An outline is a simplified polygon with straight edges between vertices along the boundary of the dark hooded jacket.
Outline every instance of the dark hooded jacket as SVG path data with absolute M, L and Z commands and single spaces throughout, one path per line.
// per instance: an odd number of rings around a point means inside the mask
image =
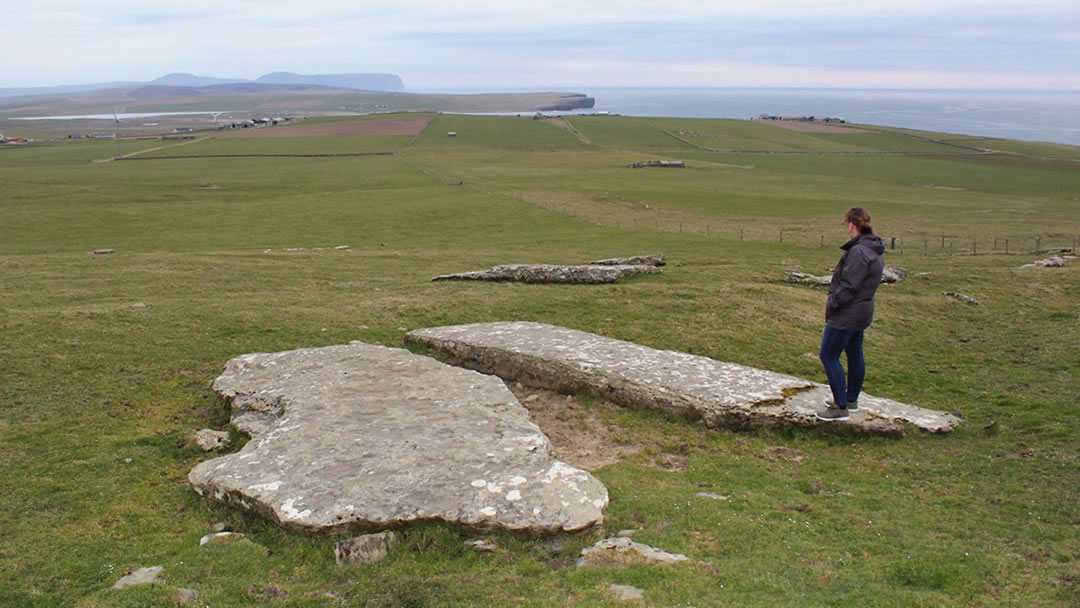
M 864 330 L 871 325 L 874 309 L 874 296 L 882 277 L 884 266 L 882 255 L 885 249 L 884 241 L 874 234 L 862 234 L 853 238 L 841 247 L 845 252 L 835 268 L 829 288 L 826 310 L 826 324 L 836 329 L 852 332 Z

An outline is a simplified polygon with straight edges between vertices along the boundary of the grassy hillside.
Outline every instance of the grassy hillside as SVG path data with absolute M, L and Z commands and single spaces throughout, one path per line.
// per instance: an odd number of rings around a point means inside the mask
M 644 606 L 802 605 L 1074 605 L 1080 589 L 1076 392 L 1080 261 L 1055 269 L 1021 269 L 1034 245 L 1067 246 L 1080 232 L 1080 167 L 1066 161 L 1076 150 L 972 138 L 972 145 L 1006 152 L 941 154 L 940 136 L 926 133 L 813 134 L 736 121 L 583 117 L 560 121 L 441 115 L 419 135 L 212 140 L 145 153 L 177 156 L 198 150 L 393 151 L 389 156 L 318 158 L 163 158 L 151 161 L 93 162 L 115 155 L 114 142 L 77 142 L 0 150 L 0 344 L 0 490 L 6 498 L 0 524 L 0 606 L 170 606 L 178 587 L 198 589 L 199 603 L 215 606 L 486 606 L 621 605 L 607 589 L 614 582 L 644 589 Z M 197 428 L 227 428 L 228 413 L 209 387 L 227 359 L 243 353 L 363 341 L 397 345 L 408 328 L 483 321 L 536 320 L 825 381 L 817 357 L 824 291 L 783 283 L 785 267 L 822 273 L 840 257 L 843 211 L 854 203 L 869 207 L 880 234 L 906 240 L 886 261 L 910 269 L 908 281 L 879 291 L 877 318 L 866 339 L 869 393 L 963 414 L 966 422 L 950 436 L 911 435 L 901 440 L 836 438 L 803 431 L 734 433 L 620 408 L 581 396 L 566 402 L 556 418 L 601 438 L 593 446 L 618 462 L 594 470 L 612 495 L 603 529 L 539 540 L 492 533 L 500 550 L 481 556 L 462 546 L 474 534 L 434 524 L 405 528 L 403 544 L 378 566 L 334 566 L 333 538 L 301 536 L 197 497 L 185 481 L 188 470 L 207 457 L 192 442 Z M 510 262 L 569 262 L 657 251 L 669 256 L 665 272 L 607 286 L 557 286 L 430 282 L 433 275 Z M 636 528 L 635 540 L 688 555 L 695 563 L 668 568 L 573 569 L 579 549 L 625 528 Z M 167 583 L 115 591 L 108 589 L 126 570 L 163 564 Z M 197 541 L 221 520 L 256 543 L 200 547 Z M 628 163 L 655 158 L 686 159 L 687 169 L 630 169 Z M 977 297 L 977 308 L 940 296 L 946 289 Z M 711 152 L 702 148 L 786 151 L 781 154 Z M 163 145 L 158 141 L 124 144 L 126 152 Z M 727 502 L 700 497 L 698 491 L 729 495 Z M 86 255 L 107 246 L 113 255 Z

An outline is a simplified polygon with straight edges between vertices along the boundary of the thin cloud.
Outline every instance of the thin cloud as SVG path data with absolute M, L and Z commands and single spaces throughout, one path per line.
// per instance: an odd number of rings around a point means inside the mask
M 879 86 L 1030 88 L 1080 89 L 1080 4 L 1075 1 L 1033 0 L 1020 4 L 1012 0 L 823 0 L 811 2 L 759 0 L 751 4 L 690 0 L 661 5 L 641 0 L 603 1 L 551 0 L 542 7 L 499 0 L 466 0 L 454 4 L 417 0 L 400 0 L 393 3 L 311 0 L 302 4 L 282 0 L 188 1 L 172 4 L 127 0 L 104 0 L 92 3 L 70 0 L 0 1 L 7 45 L 22 51 L 0 67 L 0 81 L 6 86 L 30 86 L 101 80 L 146 80 L 174 71 L 253 78 L 272 69 L 312 73 L 370 71 L 399 73 L 411 88 L 532 86 L 540 84 L 683 86 L 850 86 L 854 82 Z

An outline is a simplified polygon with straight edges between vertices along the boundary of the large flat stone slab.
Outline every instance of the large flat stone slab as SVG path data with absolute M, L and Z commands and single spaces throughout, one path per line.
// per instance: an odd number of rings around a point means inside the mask
M 198 464 L 189 474 L 190 485 L 201 495 L 260 514 L 286 528 L 314 532 L 348 529 L 384 529 L 419 520 L 440 520 L 471 528 L 496 528 L 531 533 L 580 530 L 599 523 L 609 498 L 605 486 L 591 475 L 553 458 L 549 441 L 500 378 L 452 366 L 400 349 L 354 342 L 347 345 L 242 355 L 229 361 L 213 389 L 231 404 L 234 424 L 253 437 L 239 452 Z
M 864 394 L 859 399 L 860 409 L 846 422 L 823 422 L 814 416 L 828 394 L 828 386 L 799 378 L 691 354 L 661 350 L 566 328 L 531 322 L 500 322 L 419 329 L 407 333 L 406 342 L 424 344 L 447 354 L 453 363 L 529 385 L 568 393 L 585 392 L 625 406 L 645 408 L 704 421 L 711 428 L 733 428 L 800 426 L 860 434 L 902 436 L 907 424 L 931 432 L 949 432 L 960 422 L 956 416 Z

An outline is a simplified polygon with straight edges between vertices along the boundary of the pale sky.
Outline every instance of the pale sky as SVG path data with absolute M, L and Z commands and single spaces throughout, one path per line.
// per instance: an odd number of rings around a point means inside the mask
M 127 80 L 147 81 L 174 71 L 206 76 L 253 79 L 272 70 L 313 74 L 372 72 L 399 74 L 409 90 L 524 88 L 585 89 L 602 86 L 752 86 L 1080 90 L 1080 0 L 822 0 L 815 2 L 772 0 L 723 1 L 559 0 L 514 3 L 503 0 L 387 0 L 383 2 L 327 0 L 286 1 L 280 0 L 0 0 L 1 88 L 41 86 Z

